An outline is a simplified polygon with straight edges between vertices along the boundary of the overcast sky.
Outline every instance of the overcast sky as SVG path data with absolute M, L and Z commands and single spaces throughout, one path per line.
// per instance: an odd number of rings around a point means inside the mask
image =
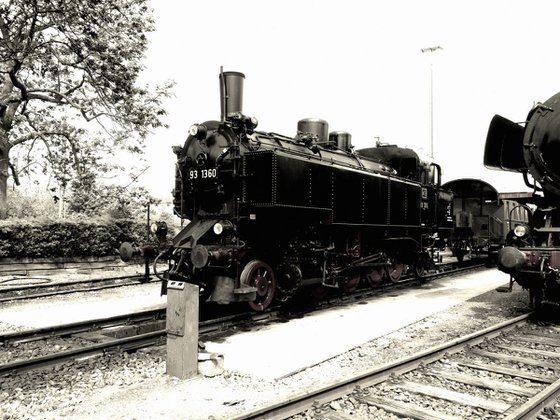
M 194 123 L 220 118 L 218 74 L 221 66 L 227 71 L 239 71 L 245 74 L 244 114 L 258 117 L 260 130 L 295 136 L 298 119 L 317 116 L 328 121 L 330 130 L 350 131 L 355 148 L 372 146 L 377 136 L 384 142 L 412 148 L 426 155 L 430 154 L 430 67 L 433 71 L 434 160 L 442 165 L 444 182 L 461 177 L 481 178 L 495 185 L 499 191 L 525 191 L 521 175 L 485 170 L 482 161 L 485 139 L 490 119 L 497 113 L 515 121 L 523 121 L 534 101 L 544 101 L 560 90 L 560 63 L 558 25 L 560 3 L 556 1 L 359 1 L 355 0 L 335 1 L 286 0 L 279 2 L 252 0 L 224 1 L 220 0 L 184 1 L 159 0 L 152 2 L 156 20 L 156 32 L 151 35 L 144 77 L 151 83 L 172 79 L 176 81 L 175 96 L 167 102 L 169 129 L 156 131 L 148 143 L 148 171 L 138 180 L 157 196 L 168 197 L 173 186 L 174 162 L 171 145 L 183 145 L 188 128 Z M 444 49 L 422 54 L 421 49 L 437 46 Z

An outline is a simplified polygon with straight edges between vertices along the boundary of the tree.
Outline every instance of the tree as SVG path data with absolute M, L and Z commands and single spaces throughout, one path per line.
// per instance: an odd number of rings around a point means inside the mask
M 95 175 L 91 173 L 87 173 L 79 179 L 72 181 L 72 193 L 69 202 L 68 209 L 71 214 L 79 214 L 93 217 L 100 216 L 106 216 L 117 219 L 124 218 L 143 220 L 146 216 L 146 207 L 148 202 L 155 205 L 159 204 L 160 200 L 151 197 L 148 191 L 144 188 L 130 185 L 125 187 L 111 184 L 101 185 L 96 181 Z
M 172 83 L 152 88 L 139 86 L 138 79 L 143 68 L 141 62 L 148 43 L 146 34 L 154 29 L 152 11 L 147 6 L 148 0 L 0 0 L 0 218 L 6 217 L 7 181 L 10 172 L 16 177 L 17 169 L 10 160 L 10 151 L 17 146 L 24 149 L 27 170 L 32 161 L 45 160 L 41 165 L 44 172 L 51 170 L 63 189 L 75 175 L 99 164 L 99 154 L 119 148 L 139 153 L 151 129 L 161 126 L 164 113 L 161 101 L 168 96 Z

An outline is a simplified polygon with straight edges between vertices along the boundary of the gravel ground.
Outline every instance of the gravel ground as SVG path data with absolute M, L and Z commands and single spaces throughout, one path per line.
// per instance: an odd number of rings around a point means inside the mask
M 385 363 L 529 311 L 527 293 L 516 286 L 513 293 L 507 294 L 492 291 L 379 338 L 297 374 L 275 381 L 262 380 L 228 371 L 212 378 L 198 377 L 188 381 L 181 381 L 165 375 L 165 347 L 141 351 L 131 354 L 115 354 L 37 372 L 22 373 L 13 377 L 0 378 L 0 419 L 107 418 L 136 419 L 171 418 L 191 419 L 228 418 L 240 414 L 257 406 L 325 384 L 342 377 L 347 377 Z M 395 418 L 381 410 L 371 407 L 354 412 L 356 418 Z M 331 404 L 332 409 L 341 410 L 348 404 L 354 405 L 351 396 Z M 543 419 L 556 418 L 553 413 Z
M 3 333 L 7 333 L 24 331 L 30 329 L 24 326 L 14 325 L 7 322 L 1 321 L 0 322 L 0 331 Z

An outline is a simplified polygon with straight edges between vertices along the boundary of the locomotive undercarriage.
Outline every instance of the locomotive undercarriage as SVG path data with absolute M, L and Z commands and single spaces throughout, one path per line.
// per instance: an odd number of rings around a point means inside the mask
M 534 308 L 538 308 L 542 303 L 551 303 L 556 305 L 560 305 L 560 251 L 556 248 L 539 247 L 535 248 L 521 248 L 507 247 L 499 253 L 499 266 L 506 272 L 510 272 L 513 280 L 517 282 L 520 286 L 529 291 L 531 304 Z M 513 255 L 521 260 L 517 264 L 520 268 L 512 269 L 504 269 L 504 258 L 512 258 Z
M 519 237 L 512 235 L 511 242 L 513 246 L 507 246 L 498 252 L 498 267 L 503 271 L 511 275 L 513 280 L 529 292 L 531 305 L 535 308 L 539 308 L 542 304 L 552 304 L 560 307 L 560 227 L 557 226 L 560 214 L 557 208 L 551 207 L 545 210 L 539 209 L 533 216 L 533 223 L 536 223 L 542 227 L 534 227 L 530 234 Z
M 269 307 L 274 300 L 286 301 L 304 286 L 319 285 L 328 288 L 338 288 L 345 292 L 355 291 L 365 281 L 372 287 L 378 287 L 383 281 L 398 282 L 408 266 L 414 267 L 418 273 L 423 273 L 426 267 L 427 253 L 422 251 L 422 243 L 409 236 L 404 236 L 406 230 L 392 232 L 389 236 L 386 227 L 367 229 L 344 226 L 301 226 L 295 229 L 292 224 L 288 230 L 286 225 L 278 224 L 272 230 L 270 221 L 254 223 L 250 230 L 245 225 L 245 231 L 250 233 L 241 240 L 234 235 L 223 237 L 215 234 L 210 228 L 220 221 L 216 219 L 195 220 L 174 239 L 174 247 L 169 255 L 169 268 L 164 275 L 164 279 L 190 282 L 199 286 L 201 300 L 225 304 L 233 302 L 247 302 L 255 311 L 262 311 Z M 385 239 L 372 241 L 367 239 L 379 237 L 390 236 Z M 285 232 L 294 232 L 289 237 L 284 237 Z M 260 234 L 268 229 L 267 235 Z M 272 236 L 276 241 L 268 241 Z

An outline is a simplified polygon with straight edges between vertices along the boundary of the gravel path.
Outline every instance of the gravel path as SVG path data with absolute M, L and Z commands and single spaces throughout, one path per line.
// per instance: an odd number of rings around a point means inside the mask
M 39 372 L 22 373 L 14 377 L 0 378 L 0 419 L 103 418 L 137 419 L 172 418 L 190 419 L 227 418 L 258 406 L 346 376 L 350 376 L 380 364 L 393 360 L 529 311 L 527 293 L 515 286 L 513 294 L 506 294 L 492 291 L 372 341 L 297 374 L 275 381 L 257 379 L 227 371 L 213 378 L 198 377 L 188 381 L 180 381 L 165 375 L 165 347 L 128 354 L 119 354 L 92 359 Z M 365 413 L 356 413 L 357 418 L 392 418 L 372 407 Z M 334 409 L 342 409 L 343 403 L 334 403 Z M 299 350 L 294 344 L 287 352 Z

